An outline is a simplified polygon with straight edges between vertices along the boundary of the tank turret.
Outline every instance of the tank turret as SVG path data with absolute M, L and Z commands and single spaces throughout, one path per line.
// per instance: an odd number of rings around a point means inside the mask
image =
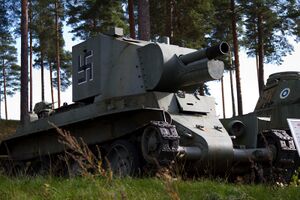
M 254 111 L 258 116 L 270 118 L 269 122 L 266 123 L 268 128 L 281 129 L 289 129 L 288 124 L 286 118 L 300 118 L 299 109 L 300 111 L 300 72 L 281 72 L 270 75 L 268 79 L 265 87 L 261 96 L 258 101 Z
M 149 44 L 139 49 L 138 52 L 141 64 L 144 82 L 147 90 L 151 90 L 169 92 L 173 92 L 188 87 L 194 86 L 195 88 L 199 87 L 199 84 L 207 81 L 220 79 L 223 75 L 224 70 L 224 66 L 223 62 L 213 59 L 219 56 L 227 54 L 229 50 L 228 44 L 224 42 L 220 44 L 209 48 L 197 50 L 197 51 L 172 45 L 158 44 Z
M 156 91 L 173 92 L 187 87 L 196 89 L 202 82 L 219 79 L 223 76 L 224 68 L 223 62 L 214 59 L 218 56 L 227 54 L 229 50 L 228 44 L 224 42 L 213 47 L 197 50 L 172 45 L 127 39 L 115 34 L 111 34 L 115 37 L 102 34 L 98 36 L 90 39 L 73 47 L 73 101 L 78 102 L 97 97 L 98 100 L 114 97 L 143 93 L 147 91 Z

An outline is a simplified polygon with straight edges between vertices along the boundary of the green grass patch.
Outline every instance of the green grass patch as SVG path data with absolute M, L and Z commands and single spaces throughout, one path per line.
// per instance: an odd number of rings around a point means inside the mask
M 69 179 L 65 178 L 41 177 L 23 177 L 15 178 L 0 176 L 0 199 L 69 199 L 71 200 L 92 199 L 171 199 L 166 182 L 155 178 L 133 179 L 135 178 L 113 179 L 112 181 L 102 178 L 95 178 L 81 177 Z M 263 200 L 268 199 L 283 199 L 287 200 L 292 199 L 299 199 L 300 193 L 300 188 L 294 186 L 280 187 L 261 185 L 241 185 L 225 183 L 220 181 L 201 180 L 199 181 L 172 181 L 172 186 L 181 199 L 189 199 L 219 200 L 228 199 L 232 200 L 253 199 L 259 199 Z

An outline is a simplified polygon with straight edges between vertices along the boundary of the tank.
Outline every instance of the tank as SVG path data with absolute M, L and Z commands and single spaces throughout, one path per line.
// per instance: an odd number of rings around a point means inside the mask
M 265 86 L 263 94 L 259 99 L 256 106 L 254 111 L 260 116 L 264 117 L 271 118 L 270 123 L 266 123 L 266 127 L 262 127 L 265 129 L 289 129 L 287 121 L 288 118 L 296 118 L 300 119 L 300 72 L 283 72 L 270 75 Z
M 268 162 L 272 157 L 272 152 L 269 148 L 256 146 L 256 134 L 243 141 L 240 145 L 236 145 L 234 136 L 227 131 L 216 115 L 214 98 L 200 95 L 197 91 L 200 84 L 208 81 L 220 79 L 223 75 L 224 65 L 222 61 L 215 59 L 219 56 L 226 55 L 230 49 L 227 43 L 223 42 L 215 46 L 197 50 L 167 44 L 135 40 L 123 37 L 122 30 L 116 28 L 109 34 L 101 34 L 77 45 L 72 48 L 73 84 L 73 104 L 69 105 L 65 104 L 60 108 L 52 110 L 50 104 L 43 102 L 39 103 L 27 122 L 22 126 L 18 128 L 15 135 L 3 141 L 0 146 L 1 157 L 21 163 L 27 163 L 44 162 L 44 158 L 51 157 L 51 163 L 56 162 L 58 156 L 63 155 L 67 147 L 59 141 L 57 131 L 52 124 L 63 130 L 69 131 L 74 137 L 80 138 L 96 153 L 96 147 L 100 147 L 102 157 L 106 157 L 113 172 L 124 175 L 129 175 L 142 170 L 146 166 L 157 166 L 168 165 L 175 162 L 183 165 L 186 172 L 195 174 L 199 172 L 208 171 L 215 173 L 230 173 L 235 166 L 240 163 L 247 165 L 252 162 Z M 76 164 L 70 163 L 71 167 Z
M 234 138 L 233 141 L 234 146 L 249 148 L 269 148 L 272 152 L 272 162 L 266 164 L 262 167 L 269 171 L 273 171 L 273 175 L 279 175 L 287 182 L 293 173 L 300 165 L 299 158 L 300 152 L 296 147 L 300 148 L 300 141 L 294 140 L 288 121 L 289 119 L 299 121 L 300 125 L 300 72 L 281 72 L 270 75 L 265 86 L 262 94 L 259 99 L 253 112 L 245 115 L 222 120 L 222 122 L 231 136 Z

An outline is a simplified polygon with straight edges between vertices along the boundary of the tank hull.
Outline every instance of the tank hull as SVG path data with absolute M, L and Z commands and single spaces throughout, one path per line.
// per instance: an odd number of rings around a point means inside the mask
M 41 119 L 29 123 L 24 127 L 19 127 L 16 134 L 2 142 L 0 151 L 1 155 L 6 155 L 12 160 L 25 161 L 49 155 L 63 154 L 67 147 L 61 142 L 59 142 L 59 134 L 54 126 L 69 132 L 73 136 L 77 138 L 81 138 L 88 146 L 92 147 L 96 145 L 108 149 L 113 142 L 117 140 L 134 140 L 137 149 L 141 152 L 142 145 L 141 138 L 146 127 L 153 121 L 160 121 L 174 126 L 178 134 L 178 140 L 179 144 L 175 152 L 177 157 L 172 158 L 187 162 L 193 163 L 193 170 L 202 170 L 206 167 L 212 168 L 216 171 L 224 172 L 232 167 L 234 161 L 244 160 L 250 155 L 237 155 L 244 158 L 235 158 L 233 143 L 229 135 L 215 114 L 213 98 L 193 94 L 189 94 L 154 92 L 149 92 L 144 94 L 113 98 L 86 105 L 79 106 L 70 110 L 64 108 L 64 112 L 57 112 L 46 118 Z

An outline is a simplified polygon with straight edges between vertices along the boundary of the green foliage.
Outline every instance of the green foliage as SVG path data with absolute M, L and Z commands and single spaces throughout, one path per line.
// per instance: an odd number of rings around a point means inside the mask
M 300 167 L 297 168 L 299 169 L 296 169 L 294 174 L 293 175 L 291 179 L 291 183 L 289 184 L 296 186 L 300 186 Z
M 2 2 L 0 3 L 6 7 L 6 18 L 8 19 L 9 23 L 9 29 L 15 36 L 20 37 L 21 33 L 20 32 L 20 28 L 21 10 L 21 1 L 11 0 L 5 0 L 3 4 Z
M 115 26 L 121 27 L 125 29 L 127 28 L 126 24 L 124 20 L 125 18 L 123 13 L 121 1 L 119 0 L 71 0 L 66 3 L 68 17 L 67 24 L 71 26 L 74 29 L 71 31 L 74 35 L 74 39 L 79 38 L 83 40 L 95 36 L 100 33 L 108 31 L 110 27 Z
M 32 8 L 33 16 L 31 27 L 33 32 L 34 39 L 36 40 L 34 51 L 41 53 L 36 56 L 40 56 L 40 54 L 46 54 L 47 50 L 49 50 L 49 46 L 50 46 L 52 41 L 50 40 L 53 38 L 54 32 L 53 34 L 54 26 L 54 18 L 52 14 L 48 8 L 49 8 L 49 2 L 44 0 L 40 0 L 42 1 L 33 2 L 32 4 Z
M 178 14 L 178 22 L 175 21 L 174 31 L 174 35 L 176 35 L 175 42 L 179 44 L 183 44 L 188 47 L 195 48 L 206 46 L 205 38 L 207 37 L 210 32 L 212 28 L 212 24 L 207 22 L 212 21 L 213 7 L 212 2 L 208 1 L 196 0 L 191 1 L 178 1 L 178 7 L 177 11 L 175 10 Z M 185 7 L 187 9 L 180 9 Z
M 71 84 L 72 83 L 70 79 L 70 78 L 72 75 L 72 53 L 68 51 L 64 50 L 60 51 L 60 65 L 61 70 L 60 74 L 61 80 L 61 91 L 65 91 Z M 55 77 L 53 79 L 53 84 L 56 89 L 57 87 L 57 66 L 55 62 L 53 66 L 53 67 L 56 71 L 54 73 Z
M 31 26 L 33 33 L 35 41 L 34 51 L 36 55 L 35 62 L 34 66 L 38 68 L 43 64 L 48 70 L 51 64 L 55 74 L 57 74 L 56 55 L 56 38 L 55 15 L 58 11 L 59 21 L 58 31 L 59 37 L 59 48 L 61 63 L 61 89 L 64 90 L 71 84 L 70 78 L 71 76 L 71 57 L 69 52 L 67 52 L 63 49 L 65 44 L 62 27 L 63 27 L 63 21 L 65 17 L 65 6 L 61 0 L 58 0 L 58 7 L 56 11 L 55 6 L 55 0 L 47 1 L 49 0 L 42 0 L 38 1 L 32 1 L 32 5 L 33 17 Z M 55 77 L 53 80 L 54 85 L 57 89 L 57 80 Z
M 258 47 L 259 43 L 258 38 L 258 17 L 260 16 L 262 19 L 262 26 L 265 63 L 271 63 L 280 64 L 284 61 L 281 58 L 289 54 L 293 51 L 293 47 L 288 40 L 288 36 L 296 35 L 298 38 L 300 33 L 296 31 L 299 30 L 299 16 L 300 18 L 299 2 L 292 0 L 271 0 L 267 1 L 261 0 L 252 1 L 240 0 L 240 5 L 243 9 L 243 14 L 245 31 L 243 37 L 243 41 L 242 45 L 248 50 L 247 52 L 249 56 L 256 56 L 258 51 Z
M 12 95 L 16 93 L 20 88 L 20 82 L 19 84 L 20 74 L 20 66 L 17 65 L 17 49 L 13 46 L 15 46 L 15 42 L 10 31 L 10 28 L 9 19 L 7 15 L 7 8 L 5 5 L 4 1 L 0 1 L 0 87 L 1 101 L 3 98 L 4 90 L 4 86 L 3 82 L 5 77 L 6 83 L 6 94 L 8 95 Z
M 157 36 L 166 36 L 170 37 L 173 35 L 168 35 L 165 30 L 167 25 L 165 20 L 163 20 L 170 16 L 167 16 L 167 10 L 172 8 L 166 8 L 166 2 L 170 0 L 153 0 L 151 1 L 150 2 L 150 16 L 151 22 L 150 24 L 151 36 L 155 38 Z
M 193 48 L 199 48 L 207 46 L 205 40 L 209 35 L 212 29 L 212 23 L 211 23 L 213 15 L 213 5 L 212 1 L 192 0 L 186 1 L 178 0 L 166 0 L 162 1 L 150 1 L 151 33 L 152 37 L 159 36 L 169 36 L 172 44 Z M 166 34 L 166 27 L 170 27 L 171 31 L 170 35 Z
M 0 199 L 8 199 L 91 199 L 170 199 L 162 180 L 154 178 L 142 179 L 134 179 L 130 178 L 116 179 L 112 182 L 108 182 L 102 178 L 79 178 L 69 179 L 50 177 L 42 178 L 44 177 L 27 177 L 9 178 L 1 175 L 0 180 Z M 284 188 L 259 185 L 239 185 L 231 184 L 215 181 L 202 180 L 198 181 L 178 181 L 173 181 L 178 191 L 180 199 L 186 199 L 222 200 L 230 199 L 235 200 L 251 200 L 256 199 L 260 200 L 271 199 L 277 200 L 282 199 L 286 200 L 299 198 L 300 191 L 298 187 L 289 186 Z
M 212 23 L 212 27 L 210 35 L 207 39 L 208 44 L 212 45 L 219 42 L 224 41 L 228 42 L 228 43 L 232 44 L 232 33 L 231 18 L 230 1 L 226 0 L 216 0 L 212 2 L 214 7 L 213 12 L 213 17 L 211 23 Z

